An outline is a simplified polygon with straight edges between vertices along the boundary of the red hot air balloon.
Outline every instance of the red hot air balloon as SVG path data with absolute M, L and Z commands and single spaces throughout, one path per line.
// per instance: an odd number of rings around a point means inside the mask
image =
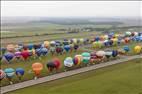
M 57 58 L 54 58 L 53 61 L 53 62 L 55 65 L 57 71 L 59 69 L 61 65 L 61 61 Z
M 27 60 L 30 55 L 28 50 L 23 50 L 21 53 L 21 56 L 25 59 L 23 60 Z

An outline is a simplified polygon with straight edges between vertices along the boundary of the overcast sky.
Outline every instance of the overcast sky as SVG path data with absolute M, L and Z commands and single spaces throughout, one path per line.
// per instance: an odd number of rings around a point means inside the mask
M 54 17 L 58 17 L 75 16 L 87 16 L 104 17 L 122 16 L 128 17 L 127 16 L 133 17 L 142 15 L 142 8 L 141 6 L 142 2 L 140 1 L 2 1 L 1 4 L 1 16 L 41 16 Z

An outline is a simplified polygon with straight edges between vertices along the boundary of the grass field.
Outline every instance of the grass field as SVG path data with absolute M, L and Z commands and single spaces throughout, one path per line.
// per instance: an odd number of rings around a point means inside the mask
M 25 61 L 21 60 L 19 61 L 13 60 L 11 64 L 2 63 L 1 66 L 2 69 L 8 68 L 12 68 L 17 69 L 15 68 L 22 67 L 25 71 L 25 73 L 22 79 L 22 81 L 29 80 L 29 79 L 33 79 L 34 77 L 34 73 L 32 71 L 32 64 L 36 62 L 40 62 L 44 65 L 44 69 L 41 71 L 41 75 L 40 77 L 46 76 L 50 74 L 49 73 L 46 66 L 47 62 L 51 60 L 56 57 L 58 58 L 63 62 L 65 58 L 69 56 L 69 57 L 73 57 L 74 55 L 79 54 L 84 51 L 80 50 L 76 51 L 78 52 L 66 53 L 62 55 L 57 55 L 51 56 L 53 55 L 49 54 L 46 56 L 42 56 L 41 59 L 35 58 L 37 59 L 30 59 Z M 9 81 L 7 79 L 3 79 L 0 84 L 1 86 L 8 85 L 9 85 Z M 17 75 L 14 76 L 12 81 L 15 83 L 19 82 L 17 77 L 15 76 Z M 63 71 L 64 67 L 65 66 L 61 65 L 63 67 L 59 70 L 62 71 Z
M 142 59 L 138 59 L 134 60 L 119 64 L 103 68 L 88 72 L 80 74 L 65 78 L 45 83 L 22 89 L 7 93 L 8 94 L 141 94 L 142 92 L 142 74 L 141 76 Z

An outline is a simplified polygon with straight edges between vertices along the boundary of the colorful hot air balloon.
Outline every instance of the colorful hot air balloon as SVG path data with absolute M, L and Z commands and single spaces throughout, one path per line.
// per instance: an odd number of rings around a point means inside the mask
M 21 52 L 20 51 L 16 51 L 14 54 L 17 59 L 20 59 L 21 55 Z
M 3 59 L 5 62 L 10 63 L 10 61 L 14 58 L 14 54 L 10 52 L 6 53 L 5 53 L 3 57 Z
M 43 64 L 41 63 L 36 62 L 38 63 L 33 63 L 32 66 L 32 70 L 34 71 L 35 75 L 35 79 L 38 79 L 36 78 L 40 75 L 42 68 L 43 70 Z
M 84 64 L 88 64 L 91 57 L 89 52 L 84 52 L 81 54 L 83 58 L 83 61 L 82 61 Z
M 54 68 L 55 70 L 56 66 L 53 61 L 49 61 L 46 65 L 50 73 L 51 72 L 53 71 Z
M 77 57 L 79 59 L 77 64 L 80 65 L 83 59 L 82 55 L 75 55 L 75 59 Z
M 16 74 L 19 79 L 20 81 L 21 79 L 21 78 L 24 74 L 25 72 L 23 68 L 16 68 Z
M 1 81 L 4 77 L 5 78 L 6 75 L 4 71 L 0 69 L 0 79 Z
M 10 84 L 13 84 L 12 79 L 13 75 L 14 77 L 15 71 L 13 68 L 7 68 L 3 71 L 6 73 L 6 76 L 10 82 Z
M 8 52 L 14 52 L 15 50 L 15 46 L 12 44 L 8 44 L 10 45 L 6 45 L 8 46 L 6 47 Z
M 138 54 L 140 53 L 142 48 L 140 47 L 142 46 L 138 46 L 138 45 L 134 47 L 134 51 L 137 55 Z
M 67 57 L 64 61 L 64 66 L 67 67 L 72 67 L 74 65 L 73 60 L 71 57 Z

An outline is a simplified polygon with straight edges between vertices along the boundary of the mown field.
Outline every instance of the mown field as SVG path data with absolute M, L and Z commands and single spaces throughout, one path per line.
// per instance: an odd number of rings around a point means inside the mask
M 33 74 L 32 69 L 31 67 L 33 63 L 38 62 L 42 62 L 40 63 L 44 64 L 44 68 L 41 72 L 41 77 L 45 76 L 50 75 L 46 67 L 47 62 L 51 60 L 56 57 L 60 59 L 62 63 L 62 67 L 60 71 L 60 72 L 63 71 L 64 71 L 64 69 L 63 62 L 65 58 L 69 56 L 69 57 L 73 57 L 78 54 L 81 54 L 82 52 L 86 52 L 85 51 L 84 47 L 80 47 L 77 52 L 74 52 L 74 51 L 71 53 L 65 53 L 62 55 L 56 55 L 52 56 L 50 52 L 47 56 L 42 56 L 41 59 L 37 58 L 35 60 L 32 56 L 29 60 L 24 61 L 22 60 L 15 60 L 17 59 L 13 60 L 10 64 L 5 63 L 1 63 L 1 68 L 4 69 L 10 67 L 8 68 L 13 68 L 15 69 L 19 67 L 20 67 L 24 68 L 25 72 L 25 74 L 22 79 L 22 81 L 29 80 L 34 78 L 34 72 Z M 129 53 L 125 54 L 128 55 L 133 55 L 135 54 L 133 50 L 133 49 L 135 45 L 139 45 L 141 44 L 142 46 L 142 43 L 132 43 L 128 45 L 130 48 L 131 49 Z M 1 86 L 8 85 L 9 83 L 10 82 L 6 79 L 5 79 L 1 81 Z M 124 45 L 122 45 L 118 47 L 117 48 L 112 46 L 112 47 L 108 48 L 110 49 L 118 49 L 123 48 Z M 17 83 L 18 82 L 18 78 L 15 76 L 17 75 L 15 75 L 12 80 L 13 80 L 14 83 Z M 109 49 L 107 48 L 102 48 L 98 49 L 94 49 L 97 50 L 102 50 Z M 87 49 L 89 50 L 88 47 Z
M 141 84 L 142 78 L 141 71 L 142 63 L 142 59 L 138 59 L 134 60 L 111 66 L 103 68 L 88 72 L 80 74 L 65 78 L 37 85 L 29 87 L 11 92 L 7 93 L 8 94 L 141 94 L 142 92 L 142 82 Z

